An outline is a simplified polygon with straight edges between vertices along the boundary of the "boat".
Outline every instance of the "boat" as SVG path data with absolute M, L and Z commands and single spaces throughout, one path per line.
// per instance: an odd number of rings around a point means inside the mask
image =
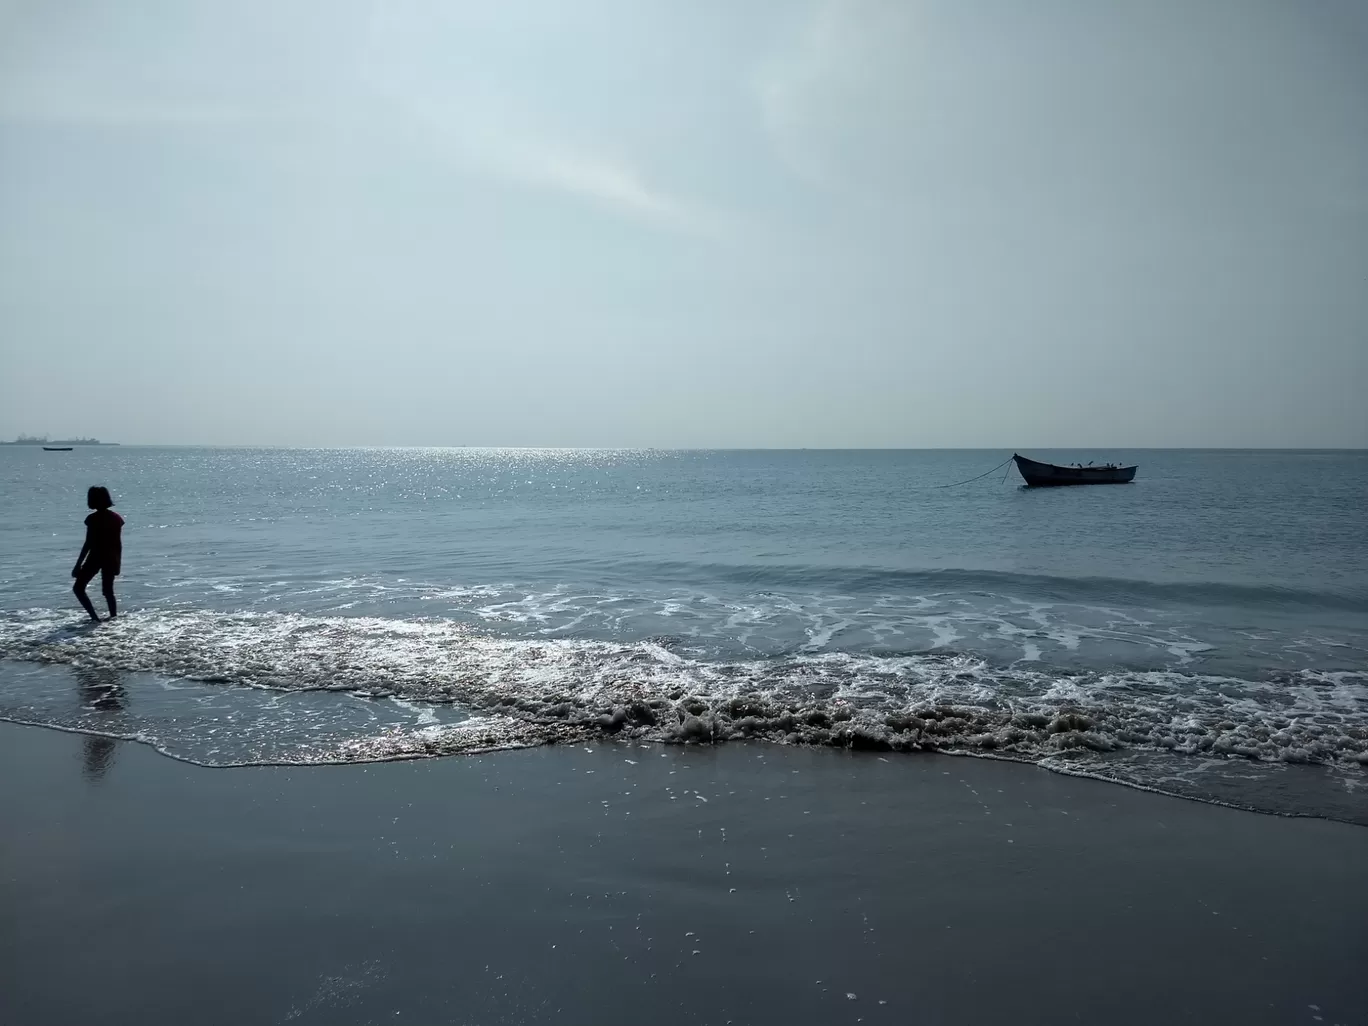
M 74 451 L 72 446 L 43 446 L 43 451 L 56 452 Z
M 1129 483 L 1135 478 L 1137 465 L 1123 466 L 1118 464 L 1061 466 L 1032 460 L 1015 453 L 1013 459 L 1026 485 L 1034 487 L 1097 484 Z

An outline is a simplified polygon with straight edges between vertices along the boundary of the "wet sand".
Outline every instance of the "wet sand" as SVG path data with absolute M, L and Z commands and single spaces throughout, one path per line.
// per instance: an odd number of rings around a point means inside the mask
M 206 769 L 173 761 L 137 744 L 0 724 L 0 966 L 0 1022 L 15 1025 L 68 1023 L 749 1023 L 1368 1022 L 1368 829 L 1311 819 L 1281 819 L 1193 803 L 1018 765 L 934 756 L 885 756 L 767 746 L 549 748 L 419 762 L 306 768 Z

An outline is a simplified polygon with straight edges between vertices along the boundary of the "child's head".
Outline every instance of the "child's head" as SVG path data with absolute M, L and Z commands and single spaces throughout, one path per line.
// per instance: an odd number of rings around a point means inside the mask
M 88 507 L 97 510 L 110 508 L 115 504 L 107 488 L 103 486 L 93 486 L 88 489 L 87 500 Z

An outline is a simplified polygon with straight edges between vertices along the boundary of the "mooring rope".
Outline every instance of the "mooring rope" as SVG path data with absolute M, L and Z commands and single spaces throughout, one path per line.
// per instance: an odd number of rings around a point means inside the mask
M 988 471 L 974 477 L 960 481 L 948 484 L 931 486 L 935 488 L 949 488 L 973 482 L 988 476 L 1012 462 L 1013 456 L 1009 458 Z

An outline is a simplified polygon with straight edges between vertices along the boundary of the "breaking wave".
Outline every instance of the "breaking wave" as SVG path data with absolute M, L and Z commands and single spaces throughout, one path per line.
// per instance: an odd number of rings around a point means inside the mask
M 660 742 L 716 742 L 744 738 L 853 748 L 993 755 L 1105 775 L 1149 787 L 1185 756 L 1260 764 L 1314 764 L 1361 777 L 1368 762 L 1368 672 L 1300 670 L 1256 680 L 1167 670 L 1066 673 L 1033 665 L 994 666 L 975 656 L 947 653 L 887 655 L 829 652 L 743 660 L 705 660 L 682 655 L 670 637 L 625 644 L 592 640 L 504 638 L 449 620 L 311 616 L 264 612 L 150 611 L 97 626 L 73 626 L 68 613 L 32 609 L 0 618 L 0 658 L 107 672 L 143 672 L 178 680 L 291 694 L 339 692 L 351 699 L 386 699 L 431 710 L 460 708 L 460 717 L 425 715 L 371 730 L 335 729 L 320 743 L 265 759 L 278 762 L 336 762 L 440 755 L 612 735 Z M 257 761 L 249 736 L 215 749 L 217 765 Z M 11 702 L 0 715 L 33 723 L 44 717 L 16 711 Z

